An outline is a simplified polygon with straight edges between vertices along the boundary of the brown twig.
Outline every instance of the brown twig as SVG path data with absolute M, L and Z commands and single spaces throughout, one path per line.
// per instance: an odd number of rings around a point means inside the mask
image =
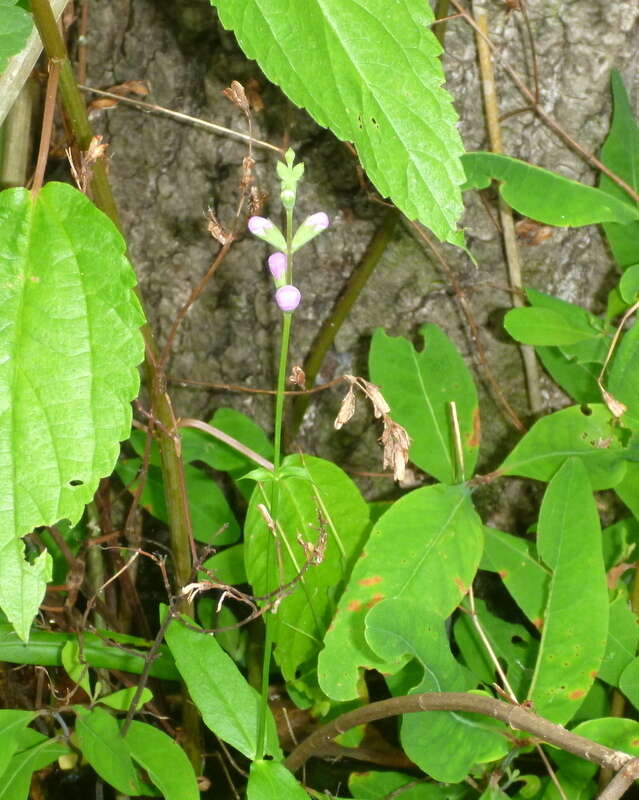
M 619 770 L 633 760 L 632 756 L 622 751 L 612 749 L 573 733 L 537 715 L 523 707 L 485 696 L 468 693 L 442 692 L 431 692 L 396 697 L 372 703 L 344 714 L 315 731 L 290 753 L 283 764 L 294 773 L 311 757 L 322 755 L 323 745 L 356 726 L 402 714 L 429 711 L 454 711 L 480 714 L 502 721 L 514 730 L 525 731 L 537 739 L 548 743 L 593 763 Z
M 175 377 L 169 376 L 168 380 L 172 383 L 178 385 L 205 389 L 246 393 L 274 395 L 277 394 L 277 390 L 269 389 L 255 388 L 232 384 L 209 382 Z M 328 382 L 305 390 L 300 389 L 288 391 L 284 391 L 284 395 L 291 396 L 302 394 L 314 394 L 336 386 L 345 380 L 344 376 L 340 376 Z
M 604 790 L 599 795 L 597 800 L 617 800 L 622 797 L 625 793 L 639 777 L 639 758 L 632 758 L 621 768 L 617 774 Z
M 266 469 L 272 471 L 274 467 L 272 463 L 233 437 L 201 420 L 188 418 L 181 418 L 177 420 L 177 427 L 187 427 L 201 430 L 207 433 L 213 437 L 227 444 L 235 450 Z
M 32 183 L 32 192 L 34 197 L 39 193 L 43 183 L 49 152 L 58 86 L 60 70 L 60 63 L 52 59 L 49 63 L 49 72 L 41 130 L 40 142 L 36 166 Z

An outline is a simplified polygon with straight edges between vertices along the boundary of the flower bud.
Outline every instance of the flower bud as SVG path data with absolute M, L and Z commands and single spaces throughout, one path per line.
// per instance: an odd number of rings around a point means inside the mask
M 292 244 L 292 251 L 294 252 L 316 236 L 329 226 L 329 219 L 325 212 L 318 212 L 308 217 L 307 217 L 297 230 L 294 236 Z
M 301 299 L 301 294 L 297 287 L 290 285 L 284 285 L 275 291 L 275 297 L 278 307 L 284 312 L 293 312 L 298 306 Z
M 292 188 L 286 188 L 282 190 L 280 196 L 283 207 L 290 210 L 294 208 L 296 197 L 296 193 Z
M 268 266 L 271 274 L 275 281 L 280 281 L 285 277 L 287 266 L 287 257 L 283 252 L 277 251 L 269 256 L 268 261 Z
M 279 249 L 286 249 L 286 241 L 280 230 L 276 227 L 272 221 L 266 218 L 258 216 L 252 216 L 248 221 L 248 227 L 250 232 L 257 237 L 266 241 L 270 244 Z

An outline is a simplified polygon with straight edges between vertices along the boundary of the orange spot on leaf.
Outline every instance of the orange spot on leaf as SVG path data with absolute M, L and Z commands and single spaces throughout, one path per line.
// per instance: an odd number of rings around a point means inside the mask
M 352 600 L 348 605 L 347 607 L 349 611 L 354 612 L 360 610 L 361 606 L 361 602 L 358 600 Z
M 585 694 L 585 691 L 582 689 L 578 689 L 573 691 L 569 694 L 569 698 L 572 700 L 578 700 L 582 698 Z
M 479 408 L 474 408 L 472 416 L 472 430 L 468 440 L 468 447 L 478 447 L 480 443 L 481 428 L 480 421 Z
M 381 593 L 376 593 L 366 604 L 366 608 L 370 609 L 379 602 L 385 598 L 385 595 Z
M 506 580 L 508 578 L 509 574 L 508 570 L 499 570 L 498 573 L 502 580 Z
M 535 618 L 537 619 L 532 620 L 532 624 L 539 630 L 541 630 L 543 626 L 543 619 L 539 618 Z
M 370 586 L 378 584 L 382 582 L 382 577 L 378 575 L 360 579 L 358 583 L 363 586 Z

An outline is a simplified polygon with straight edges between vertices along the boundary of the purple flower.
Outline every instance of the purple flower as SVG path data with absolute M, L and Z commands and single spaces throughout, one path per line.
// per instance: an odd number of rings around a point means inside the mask
M 298 306 L 301 299 L 301 293 L 294 285 L 284 285 L 275 291 L 275 297 L 277 304 L 282 311 L 287 312 L 293 312 Z
M 314 228 L 318 232 L 325 230 L 330 224 L 328 216 L 325 212 L 318 212 L 308 217 L 307 217 L 303 224 Z
M 268 259 L 268 264 L 271 274 L 276 281 L 284 278 L 287 267 L 287 257 L 283 252 L 279 251 L 270 255 Z
M 269 219 L 259 216 L 251 216 L 248 221 L 248 227 L 251 233 L 257 236 L 261 236 L 263 235 L 274 227 L 274 223 Z

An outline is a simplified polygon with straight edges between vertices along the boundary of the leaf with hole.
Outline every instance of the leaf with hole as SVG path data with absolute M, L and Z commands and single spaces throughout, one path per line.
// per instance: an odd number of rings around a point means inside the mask
M 225 28 L 233 30 L 246 56 L 256 60 L 266 76 L 280 87 L 296 105 L 305 108 L 320 125 L 330 128 L 339 139 L 352 142 L 370 179 L 382 195 L 389 197 L 409 219 L 418 219 L 441 239 L 462 245 L 463 237 L 455 229 L 462 207 L 459 185 L 465 180 L 459 160 L 463 147 L 456 125 L 457 117 L 449 95 L 442 87 L 444 77 L 440 61 L 441 46 L 429 28 L 435 18 L 429 5 L 419 0 L 341 0 L 337 3 L 317 0 L 291 4 L 290 0 L 212 0 Z
M 456 348 L 441 329 L 433 324 L 426 324 L 419 330 L 424 342 L 423 348 L 418 352 L 406 338 L 388 336 L 383 329 L 377 329 L 374 334 L 369 355 L 369 367 L 371 380 L 378 384 L 391 410 L 391 418 L 406 428 L 412 440 L 409 455 L 411 461 L 444 483 L 458 483 L 472 475 L 478 457 L 480 433 L 478 399 L 471 373 Z M 450 405 L 451 401 L 455 403 L 460 432 L 465 474 L 461 475 L 457 465 Z
M 523 437 L 503 462 L 497 472 L 503 475 L 517 475 L 548 482 L 569 457 L 578 457 L 586 468 L 593 490 L 601 490 L 615 487 L 623 478 L 626 470 L 625 451 L 619 438 L 619 432 L 606 406 L 598 403 L 582 407 L 573 406 L 551 414 L 538 420 Z
M 0 364 L 0 495 L 3 499 L 0 511 L 0 604 L 21 637 L 26 640 L 30 623 L 42 598 L 51 569 L 45 552 L 29 563 L 24 560 L 21 537 L 38 526 L 51 525 L 64 518 L 76 523 L 95 491 L 101 478 L 110 474 L 119 454 L 119 442 L 130 435 L 131 402 L 140 387 L 137 366 L 144 356 L 140 327 L 144 320 L 134 291 L 135 275 L 125 256 L 125 243 L 112 222 L 83 195 L 67 184 L 49 183 L 35 197 L 25 189 L 11 189 L 0 193 Z

